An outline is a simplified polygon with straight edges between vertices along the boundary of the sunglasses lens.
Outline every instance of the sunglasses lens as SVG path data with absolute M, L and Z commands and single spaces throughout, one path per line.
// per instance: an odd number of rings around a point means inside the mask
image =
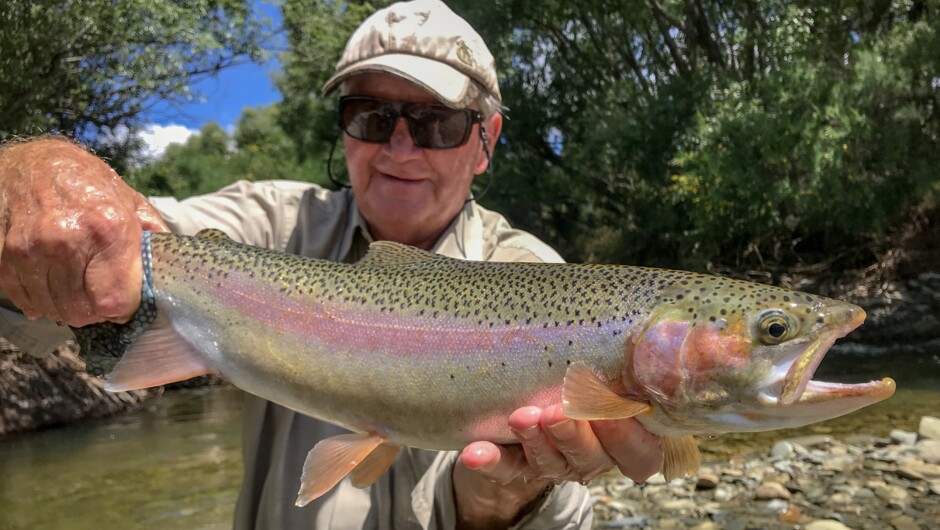
M 365 142 L 382 143 L 386 142 L 393 131 L 398 114 L 395 108 L 379 100 L 351 98 L 342 101 L 340 110 L 342 126 L 345 132 L 354 138 Z
M 410 111 L 408 116 L 409 126 L 416 145 L 426 148 L 444 149 L 457 147 L 463 144 L 469 135 L 469 129 L 472 125 L 467 112 L 440 106 L 421 105 L 413 107 Z
M 383 143 L 388 142 L 400 116 L 405 118 L 414 143 L 420 148 L 445 149 L 454 148 L 464 144 L 469 137 L 473 123 L 473 119 L 470 112 L 464 109 L 452 109 L 446 106 L 414 103 L 400 103 L 365 97 L 352 96 L 340 98 L 340 119 L 343 130 L 350 136 L 361 141 L 375 143 Z

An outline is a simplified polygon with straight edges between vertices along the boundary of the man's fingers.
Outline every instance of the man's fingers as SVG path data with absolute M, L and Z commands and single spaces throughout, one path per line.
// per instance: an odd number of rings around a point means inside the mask
M 643 482 L 662 469 L 663 461 L 663 453 L 657 436 L 646 431 L 639 422 L 631 418 L 620 420 L 599 420 L 590 422 L 592 429 L 607 453 L 612 457 L 623 475 L 639 483 Z
M 551 442 L 565 457 L 571 469 L 571 479 L 582 482 L 590 480 L 613 467 L 616 463 L 606 452 L 588 422 L 575 420 L 565 417 L 561 405 L 553 405 L 543 411 L 541 422 Z
M 522 475 L 528 469 L 524 456 L 518 447 L 497 445 L 489 442 L 474 442 L 464 448 L 460 456 L 461 463 L 469 469 L 476 472 L 488 480 L 501 484 L 508 484 Z
M 569 479 L 572 470 L 563 454 L 558 451 L 552 444 L 540 423 L 542 412 L 538 407 L 524 407 L 514 412 L 510 417 L 509 423 L 512 431 L 521 444 L 529 466 L 536 477 L 549 479 L 558 482 Z

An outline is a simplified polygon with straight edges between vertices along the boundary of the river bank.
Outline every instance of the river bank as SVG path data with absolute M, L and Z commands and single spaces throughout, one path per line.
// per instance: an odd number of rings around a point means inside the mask
M 590 486 L 595 502 L 595 528 L 621 529 L 640 528 L 710 530 L 760 529 L 857 530 L 931 530 L 940 526 L 940 418 L 923 417 L 917 432 L 896 429 L 886 438 L 863 434 L 853 434 L 840 438 L 828 435 L 813 435 L 781 440 L 760 456 L 706 462 L 696 477 L 664 483 L 660 474 L 641 486 L 628 479 L 609 475 Z

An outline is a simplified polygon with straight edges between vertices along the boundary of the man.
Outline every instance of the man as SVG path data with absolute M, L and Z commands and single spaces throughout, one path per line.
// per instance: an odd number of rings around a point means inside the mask
M 501 102 L 493 58 L 475 30 L 437 0 L 398 3 L 373 14 L 353 35 L 323 94 L 341 89 L 340 114 L 351 190 L 332 192 L 307 184 L 284 182 L 237 183 L 218 192 L 178 202 L 167 198 L 143 199 L 101 161 L 70 142 L 42 138 L 0 151 L 0 211 L 5 222 L 0 233 L 0 290 L 29 317 L 44 317 L 76 327 L 105 320 L 124 321 L 137 309 L 141 282 L 140 231 L 169 230 L 190 234 L 207 227 L 220 228 L 236 240 L 303 255 L 352 262 L 364 255 L 370 241 L 382 239 L 402 242 L 458 258 L 503 261 L 561 261 L 556 253 L 532 236 L 509 227 L 504 219 L 469 200 L 472 177 L 487 170 L 502 127 Z M 368 489 L 358 490 L 345 481 L 303 509 L 293 506 L 305 454 L 318 441 L 343 430 L 254 397 L 247 402 L 244 432 L 245 477 L 235 514 L 235 528 L 496 528 L 520 525 L 525 528 L 590 527 L 592 505 L 582 483 L 615 466 L 640 482 L 659 469 L 663 459 L 657 440 L 632 420 L 588 423 L 565 418 L 559 407 L 519 409 L 508 421 L 522 444 L 506 446 L 477 441 L 459 453 L 404 449 L 388 473 Z

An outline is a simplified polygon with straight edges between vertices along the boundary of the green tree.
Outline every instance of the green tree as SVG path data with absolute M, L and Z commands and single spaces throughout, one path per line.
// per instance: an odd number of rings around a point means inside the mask
M 183 2 L 170 0 L 6 0 L 0 3 L 0 108 L 0 140 L 9 135 L 29 135 L 54 130 L 94 142 L 100 132 L 138 124 L 143 112 L 159 100 L 181 102 L 193 97 L 191 84 L 241 61 L 259 59 L 263 53 L 260 47 L 268 27 L 250 12 L 250 0 L 195 0 Z
M 211 192 L 238 180 L 304 180 L 323 184 L 326 180 L 322 159 L 299 160 L 295 143 L 278 125 L 281 109 L 278 104 L 267 107 L 247 109 L 242 114 L 234 132 L 231 136 L 216 123 L 209 123 L 184 143 L 170 145 L 160 158 L 130 172 L 130 181 L 141 192 L 148 195 L 169 195 L 181 198 Z

